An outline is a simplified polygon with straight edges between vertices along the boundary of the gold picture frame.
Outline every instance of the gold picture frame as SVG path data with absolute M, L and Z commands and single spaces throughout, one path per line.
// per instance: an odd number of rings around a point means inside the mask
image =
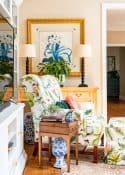
M 50 32 L 68 32 L 72 34 L 72 42 L 73 60 L 73 66 L 72 70 L 70 74 L 72 76 L 80 76 L 80 58 L 78 58 L 75 56 L 73 55 L 76 55 L 75 51 L 76 45 L 85 43 L 84 42 L 84 20 L 82 19 L 28 19 L 27 22 L 27 43 L 30 43 L 35 44 L 36 48 L 37 56 L 37 58 L 34 58 L 30 59 L 29 69 L 30 73 L 38 73 L 37 70 L 37 66 L 40 61 L 40 33 L 45 34 L 43 33 Z

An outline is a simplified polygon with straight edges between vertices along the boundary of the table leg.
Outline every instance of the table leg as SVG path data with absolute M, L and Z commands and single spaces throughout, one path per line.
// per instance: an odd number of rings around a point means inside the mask
M 51 150 L 53 149 L 51 149 L 52 147 L 51 143 L 52 145 L 51 138 L 50 136 L 49 138 L 49 161 L 51 161 L 51 159 L 52 153 L 51 155 L 52 151 Z
M 76 160 L 76 165 L 78 165 L 78 132 L 76 135 L 76 144 L 75 148 Z
M 42 136 L 39 136 L 39 167 L 41 165 L 41 161 L 42 149 Z
M 67 141 L 67 162 L 68 170 L 66 171 L 70 172 L 70 138 L 68 138 Z

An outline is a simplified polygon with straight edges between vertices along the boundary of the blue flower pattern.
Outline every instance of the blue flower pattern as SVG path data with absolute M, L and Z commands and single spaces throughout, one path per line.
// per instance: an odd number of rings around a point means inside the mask
M 45 58 L 43 58 L 43 62 L 47 62 L 50 58 L 53 61 L 69 61 L 67 62 L 71 63 L 72 50 L 70 48 L 66 48 L 66 47 L 62 45 L 61 41 L 61 37 L 59 35 L 55 34 L 52 34 L 48 36 L 48 42 L 45 49 L 44 54 Z

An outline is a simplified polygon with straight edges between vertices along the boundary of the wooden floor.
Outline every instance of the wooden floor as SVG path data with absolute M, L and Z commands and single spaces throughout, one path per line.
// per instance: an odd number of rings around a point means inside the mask
M 48 152 L 45 151 L 43 157 L 43 163 L 41 167 L 39 167 L 38 162 L 38 156 L 34 157 L 33 155 L 32 157 L 33 147 L 34 149 L 33 145 L 25 145 L 25 149 L 28 155 L 28 159 L 25 170 L 24 169 L 24 174 L 22 175 L 61 175 L 60 169 L 53 168 L 54 159 L 54 157 L 50 163 L 48 160 Z M 125 101 L 119 101 L 109 100 L 108 103 L 108 110 L 107 108 L 108 114 L 108 120 L 111 118 L 109 117 L 125 116 Z
M 38 155 L 34 157 L 33 154 L 32 156 L 34 146 L 32 145 L 27 145 L 26 143 L 25 148 L 26 152 L 28 156 L 28 158 L 27 163 L 25 168 L 24 173 L 23 175 L 61 175 L 60 169 L 57 169 L 53 167 L 54 161 L 55 161 L 53 157 L 50 163 L 48 160 L 48 151 L 43 151 L 43 156 L 42 163 L 41 167 L 39 167 L 38 162 Z
M 107 112 L 108 120 L 112 117 L 121 117 L 119 116 L 125 117 L 125 101 L 117 100 L 108 100 L 107 107 Z

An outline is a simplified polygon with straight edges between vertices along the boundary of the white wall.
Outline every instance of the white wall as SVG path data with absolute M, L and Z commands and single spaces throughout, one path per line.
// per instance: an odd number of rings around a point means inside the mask
M 118 45 L 122 44 L 121 45 L 124 44 L 125 44 L 125 31 L 108 31 L 107 34 L 107 40 L 108 44 L 120 44 Z
M 85 43 L 90 43 L 92 46 L 92 58 L 88 59 L 86 59 L 85 66 L 86 74 L 86 78 L 85 82 L 90 86 L 94 86 L 99 87 L 98 95 L 99 113 L 101 109 L 101 38 L 100 40 L 101 35 L 100 31 L 101 31 L 101 0 L 36 0 L 24 0 L 24 1 L 20 8 L 20 43 L 26 43 L 27 41 L 26 36 L 27 38 L 26 20 L 29 18 L 42 18 L 40 19 L 49 18 L 78 18 L 85 19 Z M 71 78 L 67 79 L 66 85 L 69 86 L 78 86 L 79 83 L 80 85 L 80 78 L 76 77 L 78 78 Z M 26 73 L 25 72 L 25 59 L 20 58 L 20 76 L 21 76 Z

